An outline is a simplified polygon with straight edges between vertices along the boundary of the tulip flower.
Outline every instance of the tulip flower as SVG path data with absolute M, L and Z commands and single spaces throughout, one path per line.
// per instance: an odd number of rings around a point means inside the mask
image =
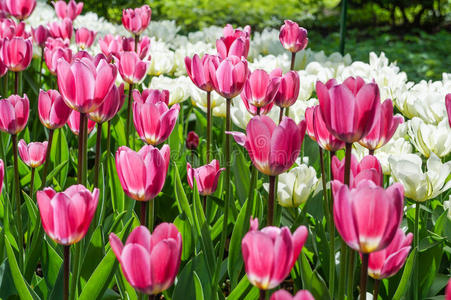
M 346 143 L 351 144 L 358 141 L 366 136 L 372 128 L 380 105 L 379 90 L 377 84 L 373 83 L 366 84 L 362 78 L 358 77 L 357 78 L 349 77 L 341 84 L 336 84 L 334 78 L 325 84 L 319 81 L 316 84 L 316 91 L 318 96 L 321 113 L 327 128 L 334 136 Z
M 383 173 L 382 168 L 380 163 L 376 157 L 372 155 L 368 155 L 363 158 L 359 163 L 356 158 L 353 154 L 351 157 L 350 172 L 350 186 L 355 187 L 360 181 L 365 179 L 373 181 L 377 186 L 382 186 L 383 182 Z M 331 163 L 333 178 L 344 184 L 345 161 L 344 158 L 341 162 L 336 156 L 333 156 Z
M 313 140 L 317 142 L 319 146 L 323 149 L 331 152 L 335 152 L 343 148 L 344 148 L 345 144 L 330 133 L 325 124 L 323 119 L 318 105 L 307 108 L 305 112 L 305 118 L 307 125 L 307 133 Z
M 170 155 L 170 149 L 168 145 L 164 145 L 160 150 L 150 145 L 145 145 L 137 153 L 125 146 L 119 147 L 116 153 L 116 166 L 120 182 L 127 196 L 138 201 L 148 201 L 156 197 L 163 187 L 165 181 L 169 163 Z
M 4 76 L 7 73 L 8 69 L 4 64 L 2 60 L 1 59 L 0 57 L 0 77 Z M 2 46 L 2 41 L 0 39 L 0 50 Z M 0 52 L 1 54 L 1 49 Z
M 401 229 L 398 229 L 393 239 L 385 249 L 375 252 L 370 253 L 369 258 L 368 275 L 377 280 L 385 279 L 394 275 L 399 271 L 404 264 L 410 250 L 413 237 L 412 233 L 405 234 Z
M 53 22 L 48 24 L 48 28 L 51 36 L 54 38 L 60 38 L 66 41 L 70 41 L 72 37 L 73 31 L 73 25 L 72 21 L 68 18 L 65 18 L 65 19 L 58 21 Z
M 103 38 L 99 38 L 98 43 L 101 51 L 110 61 L 112 56 L 114 56 L 119 57 L 119 53 L 123 51 L 122 46 L 122 37 L 120 36 L 114 36 L 110 34 L 106 34 Z
M 194 150 L 197 149 L 199 142 L 199 136 L 193 131 L 189 131 L 186 140 L 186 148 L 190 150 Z
M 30 65 L 33 53 L 32 48 L 32 43 L 29 39 L 25 39 L 20 37 L 14 37 L 11 39 L 4 39 L 3 44 L 1 50 L 1 55 L 4 65 L 11 71 L 16 72 L 20 72 L 26 69 Z
M 380 105 L 375 118 L 373 127 L 366 136 L 365 136 L 358 142 L 363 146 L 373 152 L 377 149 L 383 146 L 391 139 L 394 134 L 400 123 L 403 123 L 404 120 L 402 116 L 393 116 L 393 104 L 391 100 L 387 99 Z
M 145 36 L 143 36 L 139 41 L 137 47 L 135 44 L 135 38 L 131 37 L 128 38 L 124 37 L 121 38 L 123 51 L 133 51 L 137 53 L 139 58 L 143 60 L 148 57 L 148 56 L 150 49 L 150 45 L 151 41 L 149 37 Z
M 265 70 L 258 69 L 251 73 L 248 79 L 245 84 L 243 91 L 241 93 L 241 97 L 244 101 L 249 103 L 256 107 L 260 108 L 265 106 L 272 102 L 279 88 L 280 81 L 280 77 L 271 77 Z
M 119 72 L 124 81 L 130 84 L 137 84 L 144 80 L 150 65 L 150 61 L 146 60 L 141 60 L 136 52 L 132 51 L 124 52 L 119 54 L 118 62 L 117 63 Z
M 350 248 L 365 254 L 381 250 L 387 247 L 393 239 L 402 219 L 404 191 L 402 185 L 397 182 L 386 189 L 375 184 L 369 180 L 361 180 L 354 189 L 349 189 L 347 185 L 343 184 L 337 180 L 333 180 L 334 207 L 333 208 L 335 225 L 342 238 Z
M 290 20 L 285 20 L 283 25 L 281 26 L 279 35 L 279 39 L 283 47 L 289 51 L 295 53 L 305 49 L 308 43 L 307 30 L 300 26 L 296 23 Z
M 445 300 L 451 300 L 451 277 L 448 281 L 448 282 L 445 293 Z
M 246 99 L 242 98 L 243 102 L 244 105 L 246 109 L 252 116 L 261 115 L 265 115 L 269 113 L 273 107 L 274 106 L 274 102 L 271 102 L 262 107 L 257 107 L 247 101 Z
M 151 12 L 152 14 L 151 8 L 147 5 L 141 6 L 143 7 L 132 9 L 124 9 L 122 13 L 122 23 L 125 29 L 131 33 L 135 35 L 140 35 L 148 26 L 150 22 L 151 18 Z
M 421 154 L 428 158 L 430 157 L 432 153 L 441 158 L 446 157 L 451 151 L 451 129 L 448 122 L 445 118 L 436 125 L 425 123 L 422 119 L 415 117 L 408 122 L 408 134 L 410 138 L 410 141 Z
M 68 62 L 69 64 L 72 60 L 72 52 L 70 48 L 58 48 L 60 47 L 54 48 L 50 48 L 46 47 L 45 49 L 44 47 L 44 58 L 47 66 L 49 70 L 52 75 L 56 75 L 57 73 L 57 68 L 58 60 L 61 58 Z
M 58 0 L 60 1 L 52 2 L 54 6 L 57 17 L 62 20 L 68 18 L 73 21 L 75 20 L 77 16 L 81 14 L 84 5 L 83 1 L 78 3 L 73 0 L 69 0 L 69 4 L 62 0 Z
M 272 119 L 266 116 L 256 116 L 250 120 L 246 129 L 246 135 L 238 132 L 226 132 L 232 134 L 236 142 L 240 145 L 246 148 L 255 167 L 264 174 L 271 176 L 276 176 L 286 171 L 292 166 L 299 154 L 305 133 L 306 127 L 305 121 L 300 122 L 298 125 L 290 118 L 284 117 L 281 123 L 277 127 Z
M 279 290 L 274 293 L 271 296 L 270 300 L 315 300 L 311 293 L 307 290 L 301 290 L 297 292 L 295 296 L 290 296 L 292 295 L 288 292 L 284 290 Z
M 227 24 L 224 28 L 222 37 L 216 41 L 216 45 L 218 53 L 221 59 L 224 59 L 231 56 L 236 56 L 240 58 L 242 57 L 247 58 L 249 50 L 251 29 L 249 25 L 245 26 L 244 30 L 234 29 L 231 24 Z
M 83 49 L 90 48 L 93 43 L 97 34 L 95 31 L 92 31 L 84 27 L 77 29 L 75 35 L 75 39 L 77 46 Z
M 37 191 L 37 201 L 43 227 L 48 236 L 57 243 L 64 245 L 70 245 L 78 242 L 85 236 L 87 232 L 97 207 L 99 191 L 96 187 L 92 193 L 82 185 L 72 185 L 63 192 L 56 192 L 51 188 L 46 188 L 42 191 Z
M 0 99 L 0 130 L 8 133 L 12 135 L 15 135 L 24 129 L 27 123 L 29 115 L 29 102 L 28 98 L 25 93 L 23 99 L 17 95 L 12 95 L 6 99 Z
M 23 22 L 16 23 L 13 19 L 7 18 L 4 19 L 0 18 L 0 40 L 5 38 L 12 39 L 13 37 L 17 37 L 28 38 L 28 34 L 25 30 L 25 23 Z
M 195 54 L 192 59 L 188 57 L 185 57 L 185 65 L 188 75 L 192 81 L 198 88 L 207 92 L 211 92 L 214 88 L 210 75 L 209 66 L 212 60 L 219 66 L 219 59 L 217 56 L 206 54 L 200 60 L 199 55 Z
M 7 10 L 11 15 L 20 20 L 23 20 L 28 18 L 34 10 L 36 5 L 36 0 L 5 0 Z
M 81 113 L 88 113 L 93 111 L 101 105 L 114 83 L 117 75 L 117 70 L 115 66 L 110 64 L 104 59 L 100 59 L 95 63 L 86 57 L 80 59 L 76 58 L 70 63 L 64 60 L 59 60 L 57 66 L 57 72 L 58 86 L 62 96 L 67 105 L 73 109 Z
M 299 226 L 292 235 L 288 227 L 279 228 L 271 226 L 258 230 L 258 219 L 251 219 L 251 224 L 249 232 L 244 237 L 241 244 L 243 258 L 245 266 L 245 270 L 250 283 L 262 290 L 268 290 L 277 286 L 288 276 L 298 257 L 307 238 L 308 232 L 306 226 Z
M 67 123 L 70 129 L 75 135 L 79 136 L 80 134 L 80 113 L 74 110 L 73 109 L 67 121 Z M 88 120 L 87 125 L 88 123 L 87 133 L 90 134 L 94 128 L 96 124 L 95 122 L 89 119 Z
M 133 98 L 136 103 L 138 103 L 143 104 L 147 102 L 152 103 L 162 102 L 166 104 L 167 105 L 169 105 L 169 98 L 170 94 L 168 90 L 148 89 L 144 89 L 141 94 L 137 89 L 133 90 Z
M 118 88 L 115 84 L 105 97 L 103 103 L 97 109 L 92 112 L 88 113 L 88 118 L 93 121 L 97 123 L 103 123 L 108 121 L 112 119 L 117 113 L 121 108 L 124 103 L 124 84 L 122 83 Z
M 219 177 L 221 173 L 226 168 L 220 168 L 218 160 L 212 160 L 209 164 L 202 166 L 198 168 L 192 168 L 190 163 L 187 163 L 187 178 L 189 186 L 193 189 L 194 179 L 196 180 L 197 187 L 200 195 L 204 196 L 213 194 L 216 190 Z
M 139 292 L 151 295 L 155 295 L 169 288 L 173 283 L 178 272 L 181 260 L 182 248 L 182 238 L 180 233 L 174 225 L 170 223 L 160 223 L 151 234 L 145 226 L 138 226 L 131 232 L 124 246 L 120 239 L 112 232 L 109 237 L 111 247 L 117 258 L 121 266 L 124 275 L 128 282 Z
M 277 92 L 274 98 L 274 104 L 282 108 L 286 108 L 292 106 L 296 101 L 298 97 L 299 93 L 300 85 L 300 81 L 298 73 L 294 71 L 290 71 L 282 76 L 281 69 L 275 69 L 271 74 L 272 76 L 276 77 L 281 77 L 279 87 Z
M 446 108 L 448 116 L 448 121 L 451 128 L 451 93 L 449 94 L 447 94 L 445 100 Z
M 37 26 L 39 27 L 33 28 L 32 29 L 32 36 L 35 43 L 41 48 L 45 46 L 45 43 L 50 35 L 50 33 L 47 27 L 42 25 Z
M 18 144 L 19 155 L 24 163 L 28 166 L 32 168 L 36 168 L 42 165 L 45 161 L 47 149 L 47 141 L 42 143 L 38 142 L 32 142 L 27 145 L 25 141 L 21 139 Z
M 231 99 L 235 97 L 240 94 L 248 77 L 248 66 L 247 62 L 244 58 L 240 60 L 237 56 L 232 56 L 226 58 L 218 64 L 215 63 L 214 60 L 209 64 L 210 78 L 214 88 L 216 92 L 222 96 L 227 99 Z
M 53 130 L 59 128 L 63 127 L 67 122 L 72 111 L 65 103 L 62 98 L 58 91 L 54 90 L 50 90 L 46 91 L 40 90 L 38 101 L 38 108 L 39 118 L 42 124 L 49 129 Z

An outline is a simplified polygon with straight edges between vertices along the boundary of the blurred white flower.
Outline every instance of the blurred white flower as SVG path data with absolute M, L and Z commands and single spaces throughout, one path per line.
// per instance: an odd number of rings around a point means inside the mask
M 285 73 L 289 71 L 290 67 L 290 59 L 289 59 L 287 54 L 285 52 L 284 54 L 276 56 L 272 55 L 261 56 L 261 55 L 256 58 L 255 58 L 253 62 L 248 64 L 251 71 L 253 71 L 257 69 L 262 69 L 269 73 L 273 71 L 274 69 L 278 68 L 282 69 L 283 73 Z
M 445 211 L 447 211 L 447 216 L 450 221 L 451 219 L 451 194 L 448 201 L 444 201 L 443 206 Z
M 169 47 L 163 42 L 152 41 L 150 49 L 150 57 L 151 55 L 150 65 L 148 73 L 150 75 L 154 75 L 158 76 L 164 74 L 170 74 L 174 71 L 175 63 L 175 55 L 173 51 L 169 50 Z
M 169 105 L 173 105 L 173 104 L 182 102 L 190 97 L 190 87 L 191 81 L 187 76 L 182 76 L 175 78 L 166 77 L 162 75 L 152 78 L 149 88 L 154 89 L 164 89 L 169 90 L 170 95 L 169 98 Z
M 194 44 L 188 42 L 179 48 L 175 49 L 175 60 L 174 64 L 175 70 L 175 75 L 177 76 L 186 75 L 186 69 L 184 60 L 186 56 L 192 57 L 194 54 L 198 54 L 201 58 L 205 54 L 215 54 L 216 50 L 211 44 L 207 44 L 203 42 L 198 42 Z
M 443 119 L 437 126 L 432 124 L 426 124 L 421 118 L 414 117 L 412 120 L 408 121 L 408 133 L 410 137 L 413 144 L 417 150 L 427 158 L 431 155 L 431 152 L 435 153 L 438 157 L 443 157 L 451 152 L 451 130 L 447 119 Z
M 191 100 L 193 105 L 200 108 L 202 111 L 206 112 L 207 108 L 207 93 L 196 86 L 191 82 L 190 88 L 190 92 Z M 221 96 L 214 91 L 211 91 L 211 101 L 212 115 L 218 117 L 226 117 L 226 102 L 225 98 Z

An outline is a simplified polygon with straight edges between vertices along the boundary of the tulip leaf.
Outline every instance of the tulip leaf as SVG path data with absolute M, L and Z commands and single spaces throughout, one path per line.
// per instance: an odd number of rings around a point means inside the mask
M 23 192 L 22 193 L 25 200 L 26 208 L 27 208 L 28 216 L 30 219 L 31 224 L 29 230 L 29 232 L 33 231 L 36 225 L 36 221 L 39 213 L 38 210 L 38 209 L 34 201 L 29 197 L 27 193 Z
M 179 216 L 174 220 L 174 224 L 177 228 L 178 230 L 181 234 L 183 243 L 182 252 L 182 258 L 180 258 L 184 261 L 188 260 L 193 252 L 194 245 L 193 240 L 192 234 L 191 227 L 189 223 L 186 219 L 186 216 L 182 215 L 184 216 Z
M 404 295 L 405 294 L 410 283 L 410 279 L 412 272 L 415 260 L 416 253 L 416 249 L 414 249 L 410 254 L 407 259 L 405 264 L 403 273 L 397 289 L 392 299 L 395 300 L 400 300 Z
M 229 246 L 228 265 L 228 271 L 231 281 L 231 285 L 232 289 L 235 287 L 238 281 L 241 271 L 243 265 L 243 261 L 241 251 L 241 242 L 244 236 L 246 228 L 245 223 L 244 225 L 246 214 L 247 206 L 250 201 L 246 201 L 239 214 L 236 222 L 234 226 Z
M 58 274 L 63 262 L 63 260 L 59 255 L 57 251 L 53 248 L 51 244 L 52 244 L 56 247 L 60 246 L 52 241 L 44 240 L 41 247 L 41 261 L 42 271 L 44 275 L 44 278 L 48 287 L 54 287 L 57 280 Z
M 25 276 L 26 280 L 30 280 L 35 272 L 37 263 L 38 263 L 41 254 L 44 231 L 39 219 L 38 223 L 34 230 L 32 235 L 31 242 L 26 249 L 25 264 Z
M 192 227 L 195 226 L 194 220 L 193 217 L 188 200 L 184 191 L 184 190 L 177 167 L 174 167 L 175 179 L 175 196 L 178 203 L 181 209 L 185 214 L 187 217 L 189 222 Z
M 231 292 L 227 298 L 228 299 L 232 300 L 233 299 L 243 299 L 246 294 L 253 289 L 256 289 L 258 293 L 258 289 L 254 288 L 250 283 L 248 280 L 247 275 L 243 277 L 238 284 Z
M 249 193 L 250 180 L 251 174 L 250 176 L 249 163 L 245 158 L 243 153 L 240 148 L 238 155 L 235 155 L 235 163 L 232 164 L 232 166 L 235 182 L 236 191 L 238 198 L 240 201 L 240 205 L 243 205 L 247 198 Z
M 419 251 L 419 260 L 418 258 L 419 265 L 420 275 L 421 293 L 422 291 L 421 299 L 425 298 L 429 293 L 432 284 L 437 275 L 442 260 L 443 254 L 442 252 L 443 244 L 439 243 L 430 248 L 426 251 Z
M 125 125 L 122 119 L 123 118 L 118 117 L 113 119 L 115 124 L 113 125 L 114 131 L 112 131 L 112 137 L 115 138 L 116 141 L 118 145 L 125 145 L 126 143 L 125 129 Z
M 309 262 L 303 250 L 300 255 L 300 267 L 303 286 L 311 292 L 315 299 L 319 300 L 320 299 L 330 299 L 330 295 L 327 287 L 324 281 L 317 272 L 312 270 Z
M 67 160 L 62 162 L 48 174 L 47 179 L 48 182 L 51 182 L 54 177 L 61 171 L 60 176 L 61 178 L 61 175 L 64 171 L 66 165 L 67 167 L 68 162 Z M 64 182 L 60 181 L 58 181 L 60 184 L 60 186 L 63 190 L 64 186 Z
M 52 178 L 60 171 L 58 170 L 62 168 L 61 172 L 57 181 L 62 189 L 64 189 L 67 177 L 69 166 L 68 162 L 70 158 L 69 157 L 69 149 L 65 134 L 63 128 L 54 131 L 52 145 L 50 154 L 50 158 L 53 165 L 59 167 L 53 168 L 49 164 L 49 170 L 53 170 L 47 175 L 47 181 L 51 182 Z
M 202 289 L 202 285 L 200 280 L 196 272 L 194 270 L 193 275 L 195 290 L 196 300 L 203 300 L 204 298 L 203 290 Z
M 80 276 L 87 280 L 101 260 L 104 255 L 103 243 L 101 227 L 100 226 L 95 229 L 92 235 L 85 255 L 83 261 Z
M 112 204 L 113 210 L 118 213 L 125 211 L 124 204 L 124 193 L 118 176 L 114 157 L 112 153 L 108 159 L 108 177 L 110 192 L 110 196 Z

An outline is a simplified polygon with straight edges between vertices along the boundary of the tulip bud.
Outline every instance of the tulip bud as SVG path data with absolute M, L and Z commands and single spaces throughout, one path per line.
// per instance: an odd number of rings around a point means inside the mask
M 221 173 L 226 168 L 220 168 L 218 160 L 214 160 L 208 164 L 195 169 L 191 167 L 191 165 L 187 162 L 187 175 L 188 183 L 193 190 L 194 178 L 196 181 L 197 187 L 200 195 L 209 195 L 213 194 L 216 190 L 219 177 Z
M 49 31 L 51 36 L 54 38 L 60 38 L 66 41 L 70 41 L 72 37 L 73 31 L 73 24 L 71 20 L 72 19 L 66 18 L 65 19 L 58 21 L 53 22 L 48 24 Z
M 19 154 L 23 162 L 27 165 L 32 168 L 36 168 L 40 166 L 45 162 L 47 147 L 48 142 L 46 141 L 42 143 L 38 142 L 32 142 L 27 145 L 25 141 L 21 139 L 18 144 L 18 148 Z
M 282 108 L 286 108 L 291 106 L 295 103 L 297 99 L 299 94 L 300 84 L 299 74 L 295 71 L 290 71 L 282 76 L 281 69 L 275 69 L 271 74 L 271 76 L 276 77 L 281 77 L 280 82 L 278 90 L 274 98 L 274 104 Z
M 143 7 L 132 9 L 124 9 L 122 15 L 122 23 L 125 29 L 131 33 L 135 35 L 140 35 L 148 26 L 150 22 L 151 18 L 151 12 L 152 14 L 151 8 L 147 5 L 141 6 Z
M 32 28 L 32 34 L 34 42 L 41 48 L 45 46 L 45 42 L 50 35 L 50 33 L 46 26 L 40 25 L 38 27 L 34 28 Z
M 283 47 L 289 51 L 295 53 L 305 49 L 308 43 L 307 30 L 300 26 L 296 23 L 290 20 L 285 20 L 285 24 L 280 28 L 279 39 Z
M 199 142 L 199 137 L 194 131 L 190 131 L 187 136 L 186 143 L 186 148 L 190 150 L 194 150 L 197 149 Z
M 28 98 L 25 93 L 23 99 L 17 95 L 12 95 L 6 99 L 0 99 L 0 130 L 6 132 L 10 134 L 15 135 L 24 129 L 27 123 L 29 115 L 29 102 Z
M 1 51 L 3 63 L 10 71 L 16 72 L 20 72 L 26 69 L 30 65 L 32 57 L 32 43 L 29 39 L 25 39 L 20 37 L 14 37 L 11 39 L 4 39 Z
M 127 52 L 123 52 L 119 54 L 118 62 L 117 63 L 119 72 L 124 81 L 130 84 L 137 84 L 141 82 L 145 77 L 150 66 L 150 61 L 146 60 L 141 60 L 138 55 L 133 51 L 129 51 Z
M 66 123 L 72 111 L 64 102 L 61 96 L 58 91 L 54 90 L 50 90 L 46 91 L 40 90 L 38 101 L 38 108 L 39 118 L 42 124 L 49 129 L 53 129 L 52 130 L 63 127 Z
M 84 50 L 85 49 L 91 47 L 94 41 L 97 34 L 95 31 L 92 31 L 86 28 L 83 27 L 76 30 L 75 39 L 77 46 Z
M 68 18 L 73 21 L 77 16 L 81 14 L 84 4 L 83 2 L 76 3 L 74 0 L 70 0 L 68 4 L 62 0 L 58 0 L 60 1 L 53 2 L 53 3 L 57 17 L 62 20 L 66 18 Z
M 221 59 L 224 59 L 231 56 L 235 56 L 239 58 L 243 57 L 247 58 L 249 50 L 250 42 L 250 37 L 251 29 L 248 24 L 243 30 L 233 29 L 232 25 L 228 24 L 224 28 L 222 37 L 216 41 L 216 45 L 218 53 Z
M 248 77 L 248 64 L 245 58 L 241 59 L 235 56 L 232 56 L 225 59 L 217 65 L 217 60 L 212 60 L 209 65 L 210 77 L 215 90 L 219 94 L 225 98 L 230 99 L 235 97 L 240 94 Z

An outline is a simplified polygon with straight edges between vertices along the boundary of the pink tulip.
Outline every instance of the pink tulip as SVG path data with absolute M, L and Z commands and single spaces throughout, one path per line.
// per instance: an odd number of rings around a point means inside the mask
M 115 66 L 109 63 L 104 59 L 91 59 L 84 57 L 80 59 L 76 58 L 70 63 L 64 60 L 59 60 L 57 66 L 57 72 L 58 86 L 62 96 L 67 105 L 73 109 L 82 113 L 88 113 L 93 111 L 101 105 L 110 90 L 114 84 L 117 74 L 117 70 Z
M 218 54 L 222 60 L 230 56 L 234 56 L 247 58 L 249 50 L 251 29 L 248 24 L 243 30 L 233 29 L 232 25 L 227 24 L 224 28 L 222 37 L 216 41 L 216 45 Z
M 114 36 L 110 34 L 106 34 L 103 38 L 99 38 L 98 43 L 101 51 L 107 58 L 108 56 L 108 60 L 111 60 L 112 56 L 114 56 L 119 57 L 119 53 L 123 51 L 122 44 L 122 37 L 120 36 Z
M 402 116 L 393 116 L 393 106 L 392 102 L 389 98 L 381 104 L 376 112 L 376 115 L 374 119 L 373 127 L 366 136 L 362 138 L 359 142 L 362 146 L 370 150 L 374 150 L 379 148 L 385 145 L 391 138 L 394 134 L 400 123 L 404 121 Z
M 382 186 L 383 173 L 382 168 L 380 163 L 376 157 L 372 155 L 368 155 L 363 158 L 359 163 L 353 154 L 351 157 L 350 181 L 350 185 L 353 189 L 360 181 L 365 179 L 373 181 L 377 186 Z M 344 176 L 345 160 L 340 161 L 335 155 L 331 161 L 333 178 L 343 183 L 344 181 Z
M 48 28 L 42 25 L 37 26 L 39 27 L 33 28 L 32 29 L 32 33 L 33 41 L 41 48 L 45 46 L 45 43 L 50 35 Z
M 54 38 L 60 38 L 64 40 L 70 41 L 72 36 L 73 30 L 73 24 L 71 20 L 72 19 L 66 18 L 65 19 L 58 21 L 53 22 L 48 24 L 49 31 L 51 36 Z
M 381 250 L 387 247 L 393 239 L 402 219 L 404 190 L 402 184 L 396 183 L 385 189 L 375 184 L 369 180 L 362 180 L 354 189 L 349 189 L 347 185 L 343 184 L 337 180 L 333 180 L 334 208 L 334 218 L 336 227 L 341 236 L 348 246 L 353 249 L 362 253 L 369 253 Z
M 122 42 L 122 47 L 123 51 L 132 51 L 136 52 L 141 60 L 143 60 L 148 56 L 150 49 L 150 44 L 151 42 L 149 37 L 145 36 L 143 36 L 139 41 L 136 51 L 135 50 L 135 38 L 131 37 L 127 38 L 123 37 L 121 38 Z
M 0 0 L 0 19 L 7 18 L 9 14 L 7 11 L 6 2 L 5 0 Z
M 305 49 L 308 43 L 307 30 L 300 26 L 296 23 L 290 20 L 284 20 L 285 24 L 281 26 L 279 35 L 279 39 L 283 47 L 289 51 L 295 53 L 304 49 Z
M 54 130 L 63 127 L 67 122 L 70 115 L 72 111 L 65 103 L 58 91 L 54 90 L 50 90 L 46 91 L 40 90 L 38 101 L 38 108 L 39 118 L 42 124 L 49 129 Z
M 68 18 L 73 21 L 77 16 L 81 14 L 83 7 L 83 2 L 78 3 L 73 0 L 70 0 L 68 4 L 64 1 L 60 0 L 61 1 L 52 2 L 54 6 L 56 14 L 58 18 L 64 20 L 62 19 Z
M 167 105 L 169 105 L 169 92 L 168 90 L 146 89 L 143 90 L 141 94 L 137 89 L 133 90 L 133 100 L 137 103 L 143 104 L 147 102 L 151 102 L 154 103 L 159 102 L 163 102 Z
M 23 20 L 28 18 L 31 14 L 35 8 L 36 4 L 36 0 L 5 0 L 7 9 L 10 14 L 20 20 Z
M 108 121 L 112 119 L 117 113 L 121 108 L 124 103 L 124 85 L 123 83 L 118 87 L 115 84 L 109 92 L 105 97 L 105 99 L 101 105 L 94 111 L 89 113 L 88 116 L 89 119 L 97 123 L 103 123 Z
M 271 76 L 276 76 L 281 77 L 280 84 L 277 92 L 274 98 L 274 104 L 282 108 L 286 108 L 292 106 L 296 101 L 298 97 L 299 93 L 300 85 L 300 81 L 298 73 L 295 71 L 290 71 L 282 76 L 282 71 L 279 69 L 275 69 L 271 74 Z
M 119 179 L 126 195 L 135 200 L 140 201 L 148 201 L 156 197 L 163 187 L 166 178 L 170 157 L 170 149 L 168 145 L 164 145 L 161 149 L 155 148 L 151 145 L 146 145 L 141 148 L 138 153 L 124 146 L 118 148 L 116 155 L 116 165 Z
M 141 82 L 145 77 L 150 66 L 150 60 L 141 60 L 138 55 L 133 51 L 124 52 L 120 53 L 117 63 L 119 72 L 124 81 L 130 84 L 137 84 Z
M 25 93 L 23 99 L 17 95 L 12 95 L 6 99 L 0 99 L 0 130 L 15 135 L 24 129 L 27 123 L 29 115 L 29 102 L 28 98 Z
M 180 233 L 172 223 L 162 223 L 157 226 L 151 235 L 149 231 L 145 226 L 138 226 L 131 232 L 124 246 L 119 238 L 112 232 L 109 237 L 111 246 L 121 266 L 124 275 L 128 282 L 139 292 L 152 295 L 158 294 L 167 289 L 172 285 L 178 272 L 181 260 L 182 248 L 182 238 Z
M 305 135 L 306 125 L 305 121 L 301 121 L 298 126 L 291 118 L 284 117 L 281 123 L 277 126 L 272 119 L 267 116 L 255 116 L 249 122 L 246 129 L 246 135 L 239 132 L 225 132 L 233 135 L 236 142 L 240 145 L 246 148 L 255 167 L 261 172 L 270 176 L 276 176 L 288 170 L 293 164 L 299 155 L 302 143 Z
M 265 115 L 269 113 L 274 105 L 274 102 L 271 102 L 262 107 L 258 107 L 258 108 L 243 98 L 242 99 L 244 104 L 248 112 L 254 116 L 259 115 Z
M 151 12 L 152 14 L 151 8 L 147 5 L 141 6 L 143 7 L 133 9 L 129 8 L 130 9 L 124 9 L 122 15 L 122 23 L 125 29 L 131 33 L 135 35 L 140 35 L 148 26 L 150 22 L 151 18 Z
M 25 39 L 29 37 L 29 35 L 25 30 L 25 23 L 23 22 L 16 23 L 13 19 L 6 18 L 4 19 L 0 18 L 0 39 L 2 39 L 6 38 L 11 39 L 14 37 L 21 37 Z
M 194 179 L 196 180 L 197 187 L 200 195 L 209 195 L 213 194 L 216 190 L 219 177 L 221 173 L 226 168 L 220 168 L 218 160 L 214 160 L 206 165 L 202 166 L 198 168 L 192 168 L 190 163 L 187 163 L 187 178 L 189 186 L 193 189 Z
M 72 52 L 70 48 L 60 47 L 51 48 L 45 47 L 44 50 L 44 58 L 47 66 L 51 74 L 55 75 L 57 74 L 57 70 L 58 60 L 62 58 L 63 59 L 67 62 L 70 63 L 72 60 Z
M 7 73 L 8 69 L 4 64 L 0 56 L 0 77 L 4 76 Z M 1 55 L 2 40 L 0 40 L 0 53 Z
M 15 72 L 19 72 L 25 70 L 30 65 L 33 54 L 32 43 L 29 39 L 25 39 L 20 37 L 15 37 L 11 39 L 4 39 L 3 42 L 1 54 L 4 65 L 11 71 Z
M 449 94 L 447 94 L 445 98 L 445 102 L 447 111 L 449 124 L 451 128 L 451 93 Z
M 80 131 L 80 113 L 74 110 L 73 109 L 67 121 L 67 123 L 70 129 L 74 134 L 78 136 Z M 88 119 L 87 125 L 88 123 L 88 134 L 90 134 L 94 128 L 96 124 L 95 122 L 89 119 Z
M 301 290 L 297 292 L 295 296 L 290 296 L 292 295 L 288 292 L 284 290 L 278 290 L 278 291 L 272 294 L 270 300 L 315 300 L 311 293 L 307 290 Z
M 352 143 L 358 141 L 367 135 L 373 126 L 376 114 L 380 106 L 379 89 L 376 83 L 372 83 L 366 84 L 362 78 L 358 77 L 349 77 L 341 84 L 337 84 L 334 79 L 330 80 L 325 84 L 318 81 L 316 85 L 316 90 L 319 101 L 320 110 L 327 128 L 335 136 L 346 143 Z
M 375 252 L 369 253 L 369 261 L 368 274 L 373 278 L 379 280 L 390 277 L 396 274 L 401 268 L 403 266 L 411 248 L 411 245 L 413 237 L 412 233 L 405 234 L 402 229 L 398 229 L 393 239 L 385 249 Z
M 0 195 L 1 193 L 3 188 L 4 172 L 4 164 L 3 160 L 0 159 Z
M 216 92 L 225 98 L 230 99 L 235 97 L 240 94 L 248 77 L 249 70 L 248 69 L 248 63 L 244 58 L 240 60 L 237 56 L 232 56 L 225 59 L 218 64 L 213 59 L 209 65 L 209 73 L 211 81 Z
M 316 106 L 307 108 L 305 112 L 305 118 L 307 125 L 307 132 L 311 139 L 317 142 L 320 147 L 328 151 L 335 152 L 343 148 L 344 148 L 345 144 L 340 140 L 336 138 L 330 133 L 326 127 L 318 106 L 317 104 Z
M 186 140 L 186 148 L 190 150 L 194 150 L 198 147 L 199 141 L 199 136 L 193 131 L 189 131 L 191 132 L 188 132 Z
M 77 46 L 83 49 L 90 48 L 93 43 L 97 34 L 95 31 L 92 31 L 84 27 L 77 29 L 76 33 L 75 34 L 75 39 Z
M 262 290 L 268 290 L 277 286 L 288 276 L 298 257 L 307 238 L 308 234 L 306 226 L 299 226 L 292 236 L 289 227 L 284 227 L 280 228 L 271 226 L 258 230 L 258 219 L 251 219 L 251 224 L 249 232 L 245 235 L 242 241 L 242 252 L 246 273 L 249 280 L 252 284 Z
M 25 141 L 21 139 L 18 144 L 18 151 L 21 158 L 23 162 L 27 165 L 32 168 L 36 168 L 42 165 L 45 161 L 47 149 L 47 141 L 42 143 L 38 142 L 32 142 L 27 145 Z
M 448 281 L 448 282 L 445 293 L 445 300 L 451 300 L 451 277 Z
M 56 192 L 51 188 L 46 188 L 42 191 L 37 191 L 37 201 L 39 208 L 42 224 L 45 231 L 50 238 L 56 242 L 63 245 L 70 245 L 78 242 L 85 236 L 89 228 L 92 219 L 96 210 L 99 196 L 99 191 L 96 187 L 92 193 L 82 185 L 72 185 L 63 192 Z
M 212 60 L 214 60 L 216 65 L 219 65 L 219 57 L 217 56 L 206 54 L 200 60 L 199 55 L 195 54 L 192 59 L 189 57 L 185 57 L 185 66 L 188 74 L 193 83 L 199 88 L 210 93 L 214 88 L 211 77 L 210 78 L 209 66 Z
M 258 69 L 251 73 L 250 73 L 249 77 L 245 84 L 243 91 L 241 93 L 241 98 L 246 102 L 256 107 L 260 108 L 270 104 L 273 100 L 278 90 L 280 82 L 280 77 L 272 77 L 265 71 L 261 69 Z
M 169 109 L 165 103 L 157 99 L 153 99 L 148 98 L 149 100 L 142 104 L 138 102 L 133 103 L 133 119 L 134 125 L 141 139 L 147 144 L 155 146 L 162 143 L 168 138 L 175 126 L 180 109 L 180 104 L 175 104 Z

